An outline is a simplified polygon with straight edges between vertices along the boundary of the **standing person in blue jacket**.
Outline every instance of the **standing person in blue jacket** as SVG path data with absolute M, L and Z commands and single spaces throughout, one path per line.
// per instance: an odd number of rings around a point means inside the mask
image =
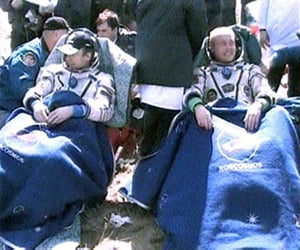
M 50 17 L 45 22 L 43 26 L 43 32 L 42 37 L 34 39 L 16 48 L 5 62 L 3 66 L 1 66 L 0 73 L 0 128 L 3 126 L 8 116 L 15 108 L 23 106 L 22 103 L 23 98 L 28 89 L 34 86 L 36 78 L 40 69 L 44 64 L 50 52 L 54 47 L 56 43 L 62 35 L 67 33 L 70 28 L 68 23 L 63 17 Z
M 181 0 L 175 1 L 163 0 L 159 1 L 149 0 L 138 1 L 137 10 L 137 32 L 135 54 L 138 62 L 137 69 L 137 82 L 140 96 L 145 112 L 144 117 L 143 138 L 139 146 L 140 156 L 146 156 L 151 154 L 158 150 L 163 143 L 167 135 L 170 123 L 173 118 L 182 108 L 182 99 L 185 88 L 190 87 L 193 79 L 193 59 L 199 50 L 207 31 L 207 25 L 206 8 L 204 0 Z

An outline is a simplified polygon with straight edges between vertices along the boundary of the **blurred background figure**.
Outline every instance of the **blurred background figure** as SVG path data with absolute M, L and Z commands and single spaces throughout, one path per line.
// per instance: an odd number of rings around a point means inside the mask
M 92 5 L 92 0 L 58 0 L 57 4 L 54 10 L 55 15 L 64 17 L 72 28 L 78 28 L 83 27 L 90 28 L 91 24 L 95 19 L 92 19 L 91 15 Z
M 284 74 L 288 71 L 288 81 L 287 83 L 288 87 L 287 94 L 289 97 L 296 96 L 300 96 L 300 41 L 296 34 L 300 29 L 300 0 L 289 0 L 288 2 L 280 0 L 260 0 L 258 6 L 258 23 L 260 30 L 260 36 L 259 36 L 261 48 L 270 51 L 269 64 L 269 71 L 267 76 L 269 83 L 275 92 L 277 92 Z
M 118 14 L 113 11 L 109 9 L 104 9 L 98 16 L 96 23 L 96 31 L 98 37 L 104 37 L 109 39 L 117 45 L 124 51 L 130 55 L 134 57 L 135 55 L 135 39 L 137 34 L 135 31 L 131 31 L 125 26 L 121 24 L 119 18 Z M 130 125 L 123 128 L 108 128 L 107 130 L 108 136 L 114 152 L 116 162 L 120 157 L 127 158 L 133 158 L 137 150 L 137 142 L 140 132 L 136 129 L 132 128 Z
M 91 17 L 91 19 L 93 23 L 91 23 L 91 29 L 96 32 L 95 22 L 94 22 L 98 17 L 99 13 L 103 12 L 106 8 L 114 12 L 118 15 L 120 22 L 121 23 L 126 26 L 129 30 L 136 31 L 137 28 L 136 23 L 135 17 L 135 13 L 137 2 L 136 0 L 92 0 Z
M 138 34 L 134 31 L 129 31 L 126 26 L 125 26 L 120 23 L 119 16 L 114 11 L 107 9 L 100 13 L 96 21 L 97 36 L 100 37 L 104 37 L 108 38 L 117 45 L 123 50 L 130 55 L 134 57 L 135 55 L 135 42 L 136 34 Z
M 227 26 L 237 24 L 248 25 L 250 16 L 249 15 L 249 11 L 246 6 L 251 2 L 255 1 L 257 0 L 205 0 L 207 10 L 208 28 L 209 31 L 217 27 L 222 26 Z
M 34 0 L 0 0 L 0 8 L 4 11 L 8 13 L 8 18 L 11 25 L 11 50 L 13 50 L 19 45 L 36 37 L 40 37 L 42 33 L 42 27 L 45 20 L 51 16 L 61 16 L 66 19 L 72 28 L 84 27 L 89 28 L 94 25 L 94 20 L 91 15 L 92 5 L 92 0 L 49 0 L 49 2 Z
M 0 8 L 4 11 L 8 13 L 8 20 L 11 25 L 11 42 L 10 46 L 12 51 L 18 46 L 23 43 L 30 40 L 39 35 L 34 32 L 31 28 L 30 23 L 34 19 L 35 26 L 42 23 L 41 17 L 32 14 L 33 12 L 35 13 L 36 6 L 22 0 L 0 0 Z M 30 20 L 29 18 L 30 15 Z

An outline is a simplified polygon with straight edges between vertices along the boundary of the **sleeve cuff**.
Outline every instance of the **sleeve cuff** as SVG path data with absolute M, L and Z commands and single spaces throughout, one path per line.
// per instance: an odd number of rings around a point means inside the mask
M 82 104 L 83 105 L 73 105 L 73 113 L 72 117 L 81 118 L 85 117 L 87 113 L 87 108 L 86 106 Z
M 194 112 L 195 107 L 200 104 L 203 104 L 202 99 L 198 97 L 196 97 L 192 98 L 192 99 L 188 101 L 188 107 L 190 111 Z
M 270 108 L 272 104 L 270 100 L 268 99 L 270 98 L 260 97 L 256 99 L 258 100 L 257 101 L 261 103 L 262 105 L 262 111 L 265 111 L 269 109 Z

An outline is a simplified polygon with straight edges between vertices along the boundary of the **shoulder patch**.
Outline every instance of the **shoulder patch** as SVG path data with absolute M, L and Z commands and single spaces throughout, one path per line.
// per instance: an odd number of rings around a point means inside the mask
M 21 56 L 21 59 L 24 64 L 29 67 L 31 67 L 35 66 L 37 62 L 35 61 L 37 61 L 35 56 L 32 52 L 29 52 L 25 53 L 25 54 Z

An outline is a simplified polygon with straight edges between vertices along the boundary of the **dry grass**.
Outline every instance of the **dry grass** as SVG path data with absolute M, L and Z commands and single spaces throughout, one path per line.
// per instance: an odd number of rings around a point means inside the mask
M 157 226 L 153 217 L 151 214 L 129 203 L 117 203 L 105 201 L 103 204 L 92 209 L 87 209 L 83 214 L 81 218 L 82 225 L 81 226 L 81 241 L 83 246 L 92 247 L 95 249 L 121 249 L 150 250 L 161 249 L 161 244 L 164 238 L 164 236 Z M 129 218 L 130 223 L 125 223 L 123 226 L 119 227 L 114 226 L 110 221 L 112 214 L 121 216 L 123 218 Z
M 82 245 L 98 250 L 106 249 L 125 250 L 129 249 L 136 250 L 151 250 L 160 249 L 164 238 L 164 235 L 158 227 L 152 214 L 132 204 L 125 202 L 117 192 L 118 189 L 125 183 L 132 172 L 134 165 L 129 163 L 123 163 L 118 166 L 118 170 L 108 190 L 108 195 L 105 202 L 101 205 L 86 209 L 81 217 L 81 241 Z M 130 222 L 118 227 L 109 222 L 112 215 L 118 215 L 124 219 L 128 219 Z

